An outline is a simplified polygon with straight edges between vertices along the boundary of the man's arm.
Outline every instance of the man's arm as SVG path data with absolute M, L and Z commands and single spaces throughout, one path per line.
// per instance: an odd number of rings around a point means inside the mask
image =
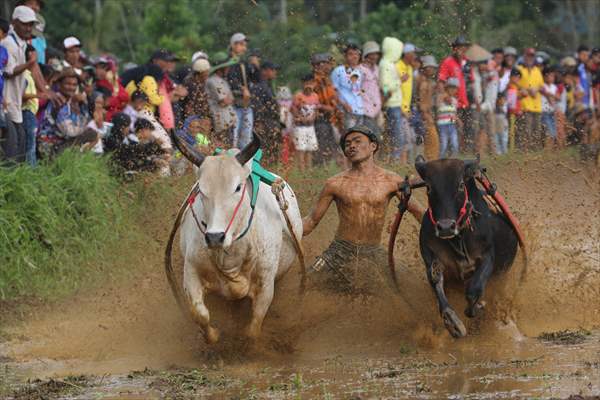
M 426 210 L 418 201 L 411 197 L 408 203 L 408 211 L 413 215 L 416 220 L 420 223 Z M 401 194 L 400 189 L 403 182 L 404 184 L 404 179 L 397 175 L 395 182 L 395 190 L 393 194 L 401 201 Z M 409 179 L 409 183 L 412 185 L 420 184 L 423 183 L 423 179 L 412 176 Z
M 326 212 L 334 198 L 333 186 L 329 180 L 325 183 L 325 185 L 323 189 L 315 206 L 309 215 L 303 218 L 303 236 L 306 236 L 311 233 L 318 224 Z

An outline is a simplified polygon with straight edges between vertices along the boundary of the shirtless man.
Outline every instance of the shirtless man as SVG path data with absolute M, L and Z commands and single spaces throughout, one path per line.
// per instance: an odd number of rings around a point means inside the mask
M 351 165 L 349 169 L 327 180 L 315 207 L 310 214 L 303 219 L 304 236 L 310 234 L 318 224 L 334 200 L 338 211 L 339 223 L 335 238 L 327 250 L 313 264 L 311 272 L 325 270 L 330 273 L 327 279 L 328 286 L 345 289 L 354 285 L 352 277 L 353 271 L 346 266 L 358 257 L 385 264 L 385 252 L 380 245 L 385 219 L 386 210 L 391 199 L 397 194 L 403 178 L 376 165 L 374 161 L 374 155 L 379 146 L 378 137 L 366 126 L 359 125 L 350 129 L 341 137 L 340 146 Z M 425 210 L 418 203 L 411 201 L 408 209 L 419 222 Z

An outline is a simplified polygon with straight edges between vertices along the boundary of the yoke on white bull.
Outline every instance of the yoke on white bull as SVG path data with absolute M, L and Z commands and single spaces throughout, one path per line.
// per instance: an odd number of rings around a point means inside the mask
M 216 293 L 229 301 L 248 297 L 252 302 L 251 319 L 244 333 L 254 339 L 259 336 L 263 320 L 273 299 L 275 281 L 287 272 L 297 255 L 303 265 L 302 249 L 298 238 L 302 238 L 302 221 L 295 194 L 290 187 L 278 177 L 272 194 L 270 186 L 260 180 L 253 170 L 253 160 L 261 145 L 260 137 L 254 133 L 252 142 L 240 151 L 233 150 L 206 157 L 172 134 L 173 140 L 184 156 L 194 164 L 197 180 L 186 201 L 180 209 L 170 235 L 165 255 L 165 270 L 172 290 L 181 308 L 189 311 L 194 321 L 199 324 L 208 343 L 216 343 L 219 338 L 219 330 L 210 324 L 210 313 L 205 303 L 205 294 Z M 174 237 L 181 223 L 180 250 L 184 261 L 182 286 L 175 276 L 171 262 L 171 253 Z

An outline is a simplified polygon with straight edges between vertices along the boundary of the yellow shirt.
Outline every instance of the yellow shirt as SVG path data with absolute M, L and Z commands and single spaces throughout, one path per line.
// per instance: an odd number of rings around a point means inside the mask
M 159 89 L 158 85 L 156 81 L 153 77 L 149 76 L 145 76 L 140 83 L 136 87 L 135 81 L 130 81 L 126 87 L 126 90 L 130 96 L 137 90 L 144 92 L 148 98 L 148 102 L 143 107 L 152 113 L 155 113 L 156 107 L 160 105 L 164 100 L 163 96 L 159 95 Z
M 413 78 L 413 68 L 410 64 L 406 64 L 401 58 L 396 65 L 397 72 L 400 78 L 406 73 L 409 77 L 407 80 L 401 83 L 402 101 L 402 106 L 401 104 L 402 111 L 406 113 L 410 112 L 410 107 L 412 98 Z
M 524 112 L 532 112 L 541 113 L 542 109 L 542 102 L 540 90 L 544 84 L 542 74 L 538 67 L 534 67 L 530 69 L 523 66 L 518 66 L 522 76 L 518 84 L 520 89 L 529 89 L 533 88 L 537 90 L 536 96 L 526 96 L 521 99 L 521 110 Z
M 31 95 L 37 95 L 37 91 L 34 80 L 30 71 L 26 69 L 23 73 L 26 79 L 27 84 L 25 88 L 24 94 Z M 34 115 L 37 114 L 39 107 L 39 102 L 38 98 L 32 98 L 23 103 L 22 108 L 21 109 L 31 111 Z

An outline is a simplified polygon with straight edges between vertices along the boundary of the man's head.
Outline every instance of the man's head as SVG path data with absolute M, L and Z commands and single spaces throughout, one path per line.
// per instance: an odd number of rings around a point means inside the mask
M 34 10 L 29 7 L 21 5 L 16 7 L 13 12 L 12 17 L 12 24 L 16 33 L 21 39 L 25 40 L 29 40 L 32 36 L 32 32 L 34 25 L 38 22 L 35 14 Z
M 260 68 L 262 56 L 260 49 L 256 48 L 251 48 L 247 53 L 247 59 L 248 63 Z
M 556 70 L 554 67 L 548 66 L 544 68 L 543 73 L 543 78 L 545 83 L 550 84 L 554 83 L 555 81 L 556 74 Z
M 207 59 L 199 58 L 193 62 L 192 66 L 192 70 L 194 74 L 200 81 L 204 81 L 208 78 L 210 69 L 211 67 L 210 63 Z
M 590 49 L 585 45 L 580 45 L 577 50 L 577 56 L 578 60 L 582 63 L 584 63 L 589 59 L 590 53 Z
M 64 59 L 72 66 L 78 66 L 80 62 L 81 52 L 81 43 L 75 36 L 71 36 L 64 39 L 63 41 Z
M 510 73 L 510 75 L 509 80 L 511 84 L 517 85 L 520 80 L 522 76 L 522 75 L 519 69 L 515 68 L 513 68 Z
M 533 48 L 526 48 L 524 51 L 523 59 L 524 65 L 528 67 L 529 68 L 531 68 L 535 66 L 536 60 L 535 49 Z
M 402 59 L 408 64 L 412 65 L 413 62 L 416 57 L 416 47 L 412 44 L 407 42 L 404 46 Z
M 501 48 L 496 48 L 491 51 L 492 55 L 492 59 L 494 60 L 495 64 L 499 66 L 502 65 L 502 64 L 504 60 L 504 50 Z
M 261 69 L 261 78 L 267 81 L 271 81 L 276 79 L 280 66 L 270 61 L 266 61 L 262 64 Z
M 59 91 L 62 95 L 68 99 L 75 95 L 79 82 L 79 77 L 73 68 L 68 67 L 64 68 L 57 79 L 59 87 Z
M 139 90 L 137 90 L 132 93 L 130 100 L 131 105 L 136 111 L 140 111 L 148 101 L 148 99 L 147 95 L 143 92 Z
M 590 57 L 591 61 L 596 65 L 599 65 L 600 63 L 600 47 L 597 47 L 592 49 Z
M 330 73 L 332 68 L 331 63 L 331 55 L 328 53 L 316 53 L 311 56 L 311 63 L 313 71 L 315 74 L 328 76 Z
M 451 45 L 452 51 L 453 56 L 458 59 L 460 59 L 464 58 L 466 52 L 470 45 L 469 41 L 463 36 L 459 35 L 454 41 Z
M 110 70 L 110 63 L 108 59 L 104 57 L 101 57 L 96 60 L 94 64 L 95 68 L 95 76 L 97 80 L 103 80 L 107 78 L 107 75 Z
M 2 18 L 0 18 L 0 40 L 4 39 L 8 33 L 9 27 L 10 25 L 8 21 Z
M 153 137 L 152 133 L 154 129 L 153 124 L 149 120 L 142 118 L 138 118 L 134 125 L 134 130 L 136 134 L 140 141 L 140 142 L 144 143 L 152 141 Z
M 364 125 L 358 125 L 347 130 L 340 140 L 340 146 L 348 160 L 353 163 L 359 163 L 372 158 L 379 147 L 379 141 L 376 135 L 372 131 L 371 129 Z
M 242 33 L 236 33 L 231 36 L 230 41 L 230 47 L 232 55 L 236 57 L 240 57 L 244 55 L 247 50 L 248 38 Z
M 164 49 L 158 49 L 152 54 L 150 58 L 150 62 L 155 64 L 159 66 L 163 73 L 170 73 L 174 72 L 176 66 L 176 62 L 180 60 L 174 53 L 168 50 Z
M 361 57 L 361 51 L 358 45 L 352 43 L 348 43 L 344 49 L 345 63 L 351 67 L 355 67 L 359 64 Z
M 449 96 L 455 97 L 456 96 L 458 91 L 459 81 L 456 77 L 451 77 L 446 80 L 445 85 L 445 89 Z
M 310 95 L 314 92 L 316 88 L 316 84 L 315 79 L 313 74 L 308 74 L 304 76 L 303 76 L 301 80 L 302 81 L 303 93 L 306 95 Z
M 505 47 L 503 52 L 504 54 L 504 64 L 506 68 L 512 68 L 515 64 L 517 56 L 517 50 L 513 47 L 508 46 L 510 47 Z
M 368 41 L 363 45 L 363 49 L 362 53 L 363 55 L 363 59 L 367 64 L 372 65 L 377 65 L 381 57 L 381 51 L 380 47 L 378 43 L 373 41 Z
M 429 78 L 433 78 L 435 75 L 438 65 L 436 62 L 435 57 L 430 55 L 426 55 L 426 56 L 421 57 L 422 67 L 421 67 L 423 72 L 425 76 Z

